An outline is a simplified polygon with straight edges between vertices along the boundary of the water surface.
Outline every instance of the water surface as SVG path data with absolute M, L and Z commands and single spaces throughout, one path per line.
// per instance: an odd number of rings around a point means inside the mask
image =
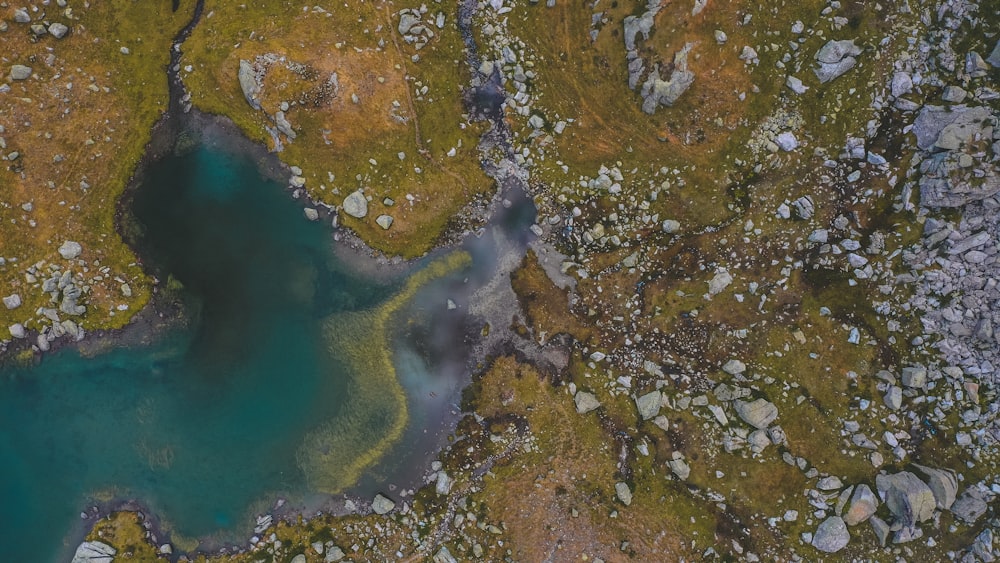
M 331 256 L 328 227 L 303 220 L 302 207 L 287 196 L 281 185 L 262 176 L 249 154 L 229 147 L 224 137 L 206 137 L 183 154 L 169 156 L 149 165 L 134 201 L 134 213 L 142 229 L 141 246 L 161 277 L 171 276 L 182 285 L 189 323 L 169 330 L 150 345 L 115 349 L 87 359 L 71 348 L 48 356 L 38 366 L 0 370 L 0 535 L 6 561 L 47 561 L 65 552 L 64 539 L 93 498 L 139 498 L 177 533 L 192 537 L 228 531 L 245 535 L 253 510 L 273 501 L 276 494 L 304 494 L 309 488 L 296 461 L 303 436 L 325 422 L 336 418 L 349 394 L 349 364 L 340 361 L 323 336 L 324 319 L 375 307 L 396 289 L 344 271 Z

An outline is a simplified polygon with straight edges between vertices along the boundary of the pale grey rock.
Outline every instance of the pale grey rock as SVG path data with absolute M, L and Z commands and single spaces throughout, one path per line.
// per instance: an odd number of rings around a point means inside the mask
M 982 132 L 982 128 L 987 124 L 993 115 L 989 108 L 979 106 L 975 107 L 958 106 L 954 107 L 947 107 L 928 105 L 921 110 L 914 122 L 913 131 L 917 139 L 917 146 L 923 150 L 929 150 L 936 147 L 945 149 L 957 142 L 961 143 L 967 141 L 977 132 Z
M 394 222 L 394 218 L 391 216 L 386 214 L 382 214 L 376 218 L 376 222 L 379 226 L 385 230 L 388 230 Z
M 797 94 L 804 94 L 809 88 L 803 84 L 801 80 L 794 76 L 790 75 L 786 77 L 786 86 L 790 89 Z
M 57 39 L 63 38 L 69 30 L 67 26 L 61 23 L 57 22 L 51 24 L 48 28 L 47 32 Z
M 632 500 L 632 493 L 630 489 L 626 483 L 622 482 L 617 482 L 615 485 L 616 496 L 621 502 L 627 506 L 631 504 Z
M 9 326 L 9 332 L 13 338 L 22 339 L 26 337 L 26 331 L 24 327 L 21 323 L 16 323 Z
M 342 549 L 338 546 L 333 546 L 326 550 L 326 555 L 324 559 L 324 563 L 335 563 L 345 558 L 347 556 Z
M 445 495 L 450 492 L 453 482 L 449 475 L 441 469 L 437 474 L 435 484 L 435 492 L 440 495 Z
M 743 373 L 746 371 L 746 367 L 745 363 L 737 359 L 730 359 L 724 364 L 722 368 L 724 372 L 733 375 L 738 375 Z
M 61 257 L 65 259 L 74 259 L 80 256 L 82 252 L 82 246 L 78 243 L 74 241 L 66 241 L 59 247 L 58 251 Z
M 649 420 L 654 418 L 658 415 L 660 410 L 662 397 L 660 391 L 654 390 L 635 399 L 636 405 L 642 420 Z
M 318 212 L 315 208 L 307 207 L 303 210 L 304 215 L 308 221 L 316 221 L 320 218 Z
M 831 516 L 822 522 L 818 527 L 812 539 L 812 546 L 819 550 L 828 553 L 834 553 L 846 547 L 850 540 L 850 535 L 843 519 L 837 516 Z
M 359 190 L 348 195 L 343 202 L 343 208 L 344 212 L 353 217 L 358 218 L 364 218 L 368 212 L 367 200 L 362 192 Z
M 865 521 L 874 515 L 880 503 L 878 498 L 868 485 L 862 484 L 855 487 L 848 510 L 843 516 L 845 523 L 851 526 L 856 525 Z
M 397 29 L 401 35 L 405 35 L 415 26 L 420 22 L 419 16 L 407 10 L 400 13 L 400 20 Z
M 901 375 L 901 380 L 904 386 L 912 388 L 923 388 L 926 384 L 926 380 L 927 372 L 925 368 L 917 366 L 918 367 L 903 367 Z
M 374 498 L 372 505 L 372 510 L 379 515 L 383 515 L 391 511 L 395 506 L 394 502 L 380 493 L 378 493 Z
M 841 479 L 835 476 L 829 476 L 820 479 L 817 483 L 816 488 L 821 491 L 839 490 L 844 487 Z
M 433 563 L 458 563 L 458 561 L 450 552 L 446 545 L 442 545 L 435 554 L 432 559 Z
M 257 110 L 261 109 L 259 98 L 261 89 L 261 86 L 257 79 L 256 72 L 253 64 L 248 61 L 241 59 L 238 76 L 240 86 L 246 100 L 250 106 Z
M 881 546 L 885 546 L 890 530 L 890 526 L 883 520 L 876 516 L 872 516 L 869 520 L 870 523 L 878 541 Z
M 2 298 L 2 300 L 4 305 L 8 310 L 12 310 L 20 307 L 22 303 L 20 295 L 16 293 Z
M 643 13 L 640 17 L 630 15 L 623 19 L 624 37 L 625 46 L 627 51 L 631 51 L 636 49 L 636 39 L 640 34 L 644 40 L 648 38 L 654 24 L 654 17 L 659 10 L 659 6 Z
M 733 279 L 727 270 L 721 268 L 708 283 L 708 293 L 711 295 L 716 295 L 723 291 L 732 283 Z
M 890 90 L 893 97 L 899 97 L 911 92 L 913 88 L 913 84 L 912 79 L 909 73 L 899 71 L 894 73 L 891 81 Z
M 921 465 L 915 464 L 915 467 L 925 475 L 925 480 L 933 493 L 936 503 L 937 508 L 945 510 L 951 508 L 956 499 L 958 486 L 957 478 L 954 472 L 950 470 L 932 468 Z
M 305 555 L 300 553 L 292 558 L 290 562 L 291 563 L 307 563 L 307 560 Z
M 905 527 L 913 527 L 916 523 L 925 521 L 931 518 L 936 506 L 936 500 L 930 487 L 911 472 L 905 471 L 891 475 L 881 474 L 876 477 L 876 485 L 880 496 L 884 498 L 886 504 L 895 518 L 895 521 Z
M 662 222 L 662 230 L 666 233 L 671 234 L 675 233 L 679 231 L 681 226 L 679 222 L 675 220 L 671 219 L 667 219 Z
M 967 91 L 959 86 L 950 85 L 945 88 L 942 94 L 942 100 L 947 102 L 956 103 L 961 103 L 967 96 Z
M 894 385 L 890 385 L 887 391 L 883 398 L 885 405 L 892 410 L 898 410 L 902 404 L 902 389 Z
M 17 23 L 30 23 L 31 19 L 30 15 L 25 8 L 17 8 L 14 12 L 14 21 Z
M 86 541 L 79 545 L 73 556 L 71 563 L 112 563 L 117 552 L 117 550 L 111 546 L 99 541 L 90 542 Z
M 574 400 L 577 412 L 583 414 L 590 412 L 600 407 L 602 405 L 592 393 L 580 391 L 575 394 Z
M 293 140 L 297 137 L 291 124 L 287 119 L 284 112 L 279 110 L 275 113 L 274 118 L 275 124 L 279 132 L 283 133 L 289 140 Z
M 834 64 L 839 62 L 848 57 L 855 57 L 861 54 L 862 49 L 854 44 L 854 39 L 848 40 L 830 40 L 816 53 L 815 57 L 818 62 L 828 64 Z
M 968 524 L 974 524 L 986 511 L 988 506 L 981 494 L 977 489 L 970 487 L 953 504 L 950 509 L 958 518 Z
M 750 402 L 736 400 L 734 403 L 734 407 L 739 417 L 745 422 L 758 429 L 765 429 L 778 417 L 778 411 L 776 406 L 763 398 L 760 398 Z
M 668 461 L 668 465 L 673 473 L 681 480 L 686 480 L 689 476 L 691 471 L 689 466 L 682 457 L 678 457 Z
M 32 68 L 27 66 L 18 64 L 13 64 L 10 71 L 10 76 L 12 80 L 26 80 L 31 76 L 32 72 Z
M 827 83 L 839 77 L 849 71 L 856 65 L 857 61 L 854 57 L 848 57 L 836 63 L 829 64 L 827 63 L 820 63 L 813 71 L 821 83 Z
M 782 151 L 789 152 L 795 150 L 799 145 L 797 140 L 794 134 L 790 132 L 783 132 L 775 137 L 775 142 Z

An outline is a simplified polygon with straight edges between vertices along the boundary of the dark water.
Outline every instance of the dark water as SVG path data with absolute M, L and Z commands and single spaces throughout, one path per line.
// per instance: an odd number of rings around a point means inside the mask
M 374 307 L 395 289 L 343 272 L 328 250 L 329 229 L 303 219 L 301 207 L 286 196 L 281 185 L 262 177 L 255 162 L 239 150 L 229 150 L 223 142 L 206 139 L 186 153 L 151 164 L 135 197 L 134 212 L 143 229 L 142 246 L 163 277 L 171 273 L 183 286 L 190 321 L 148 346 L 116 349 L 88 359 L 69 349 L 46 357 L 38 366 L 0 370 L 0 559 L 7 561 L 48 561 L 65 552 L 64 538 L 93 498 L 138 498 L 178 533 L 192 538 L 230 529 L 245 535 L 254 509 L 268 506 L 278 494 L 302 494 L 308 489 L 295 460 L 302 436 L 322 421 L 335 417 L 346 395 L 344 366 L 322 341 L 321 320 L 328 315 Z

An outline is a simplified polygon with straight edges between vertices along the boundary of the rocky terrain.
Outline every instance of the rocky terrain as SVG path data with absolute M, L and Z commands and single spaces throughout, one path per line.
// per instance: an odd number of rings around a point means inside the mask
M 306 202 L 303 220 L 327 220 L 388 255 L 416 256 L 482 226 L 489 197 L 523 184 L 539 211 L 528 256 L 500 272 L 497 283 L 517 298 L 464 304 L 487 337 L 462 406 L 466 414 L 416 491 L 387 485 L 375 498 L 338 497 L 325 512 L 260 514 L 247 544 L 181 558 L 212 561 L 467 560 L 994 560 L 997 556 L 998 441 L 1000 180 L 1000 6 L 963 0 L 748 2 L 588 2 L 496 0 L 463 3 L 261 6 L 206 0 L 202 19 L 184 44 L 180 68 L 189 107 L 227 116 L 289 164 L 289 187 Z M 63 219 L 80 237 L 24 236 L 0 266 L 10 288 L 3 299 L 13 342 L 30 337 L 39 352 L 56 336 L 80 337 L 110 309 L 98 287 L 149 291 L 141 272 L 128 277 L 90 255 L 98 236 L 118 239 L 108 226 Z M 26 88 L 61 79 L 26 68 L 31 47 L 73 39 L 87 30 L 61 27 L 40 7 L 7 7 L 3 41 L 17 48 L 0 100 L 6 142 L 39 139 L 13 111 L 36 113 Z M 87 516 L 93 527 L 73 561 L 144 560 L 195 548 L 132 511 Z M 6 156 L 14 184 L 0 182 L 0 198 L 15 234 L 36 214 L 38 182 L 27 171 L 43 170 L 69 191 L 78 181 L 38 144 L 24 154 L 56 165 L 19 168 L 20 155 Z M 134 118 L 123 128 L 141 140 L 151 122 Z

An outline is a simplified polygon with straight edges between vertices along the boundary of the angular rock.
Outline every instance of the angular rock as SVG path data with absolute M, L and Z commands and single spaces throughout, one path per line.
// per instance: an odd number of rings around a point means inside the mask
M 616 496 L 621 502 L 627 506 L 631 504 L 632 500 L 632 493 L 630 489 L 626 483 L 622 482 L 617 482 L 615 485 Z
M 942 509 L 949 509 L 956 500 L 958 484 L 956 476 L 954 472 L 946 469 L 937 469 L 915 464 L 915 465 L 926 477 L 925 481 L 932 491 L 935 499 L 937 508 Z
M 839 490 L 844 487 L 841 479 L 835 476 L 830 476 L 820 479 L 817 483 L 816 488 L 821 491 Z
M 855 66 L 857 62 L 854 57 L 848 57 L 836 63 L 829 64 L 825 63 L 820 63 L 813 71 L 821 83 L 826 83 L 831 81 L 846 73 Z
M 812 546 L 821 551 L 828 553 L 834 553 L 844 548 L 849 543 L 850 535 L 843 519 L 837 516 L 832 516 L 821 522 L 812 538 Z
M 87 542 L 85 541 L 79 545 L 74 555 L 71 563 L 111 563 L 116 555 L 117 550 L 111 546 L 99 541 Z
M 666 233 L 670 234 L 675 233 L 679 230 L 681 225 L 678 221 L 670 219 L 662 221 L 662 230 Z
M 393 223 L 394 219 L 391 215 L 382 214 L 376 218 L 376 222 L 379 226 L 385 230 L 389 229 Z
M 885 546 L 890 530 L 890 526 L 883 520 L 876 516 L 872 516 L 869 521 L 876 536 L 881 546 Z
M 738 375 L 743 373 L 746 371 L 746 367 L 745 363 L 737 359 L 730 359 L 724 364 L 722 368 L 724 372 L 733 375 Z
M 367 200 L 362 192 L 359 190 L 348 195 L 343 202 L 343 208 L 344 212 L 353 217 L 358 218 L 364 218 L 368 212 Z
M 739 417 L 745 422 L 758 429 L 765 429 L 778 417 L 778 410 L 776 406 L 763 398 L 759 398 L 751 402 L 739 401 L 734 401 L 734 407 Z
M 58 251 L 61 257 L 65 259 L 76 259 L 82 252 L 82 247 L 79 243 L 72 241 L 66 241 L 59 247 Z
M 659 413 L 662 397 L 660 391 L 656 390 L 639 397 L 634 400 L 642 420 L 649 420 L 656 417 Z
M 902 389 L 894 385 L 890 385 L 887 391 L 883 398 L 885 405 L 892 410 L 898 410 L 902 404 Z
M 681 480 L 686 480 L 690 474 L 690 467 L 681 457 L 668 461 L 668 465 L 673 473 Z
M 845 523 L 851 526 L 856 525 L 868 519 L 874 515 L 880 502 L 878 498 L 868 485 L 862 484 L 856 487 L 852 496 L 848 510 L 843 516 Z
M 395 503 L 380 493 L 377 493 L 372 503 L 372 508 L 375 513 L 379 515 L 383 515 L 391 511 L 395 507 Z
M 954 515 L 963 521 L 968 524 L 974 524 L 986 511 L 988 507 L 980 492 L 977 489 L 969 487 L 952 505 L 950 509 Z
M 16 64 L 11 66 L 10 75 L 11 79 L 16 80 L 26 80 L 31 76 L 32 72 L 32 68 L 30 67 L 18 64 Z
M 775 137 L 775 142 L 782 151 L 789 152 L 794 150 L 799 146 L 796 138 L 794 134 L 790 132 L 783 132 Z
M 904 386 L 912 388 L 923 388 L 926 384 L 926 378 L 927 372 L 925 368 L 921 367 L 903 367 L 901 375 L 901 380 Z
M 721 268 L 708 283 L 708 293 L 711 295 L 717 295 L 732 283 L 733 279 L 727 270 Z
M 853 57 L 861 54 L 862 49 L 854 44 L 854 39 L 848 40 L 830 40 L 816 53 L 815 57 L 818 62 L 828 64 L 834 64 L 839 62 L 848 57 Z
M 241 59 L 238 75 L 240 86 L 246 100 L 250 106 L 257 110 L 261 109 L 259 98 L 261 87 L 257 80 L 256 74 L 253 64 L 248 61 Z
M 309 207 L 303 209 L 304 215 L 308 221 L 315 221 L 319 219 L 319 215 L 316 209 Z
M 895 522 L 900 524 L 904 527 L 912 527 L 916 523 L 926 521 L 932 517 L 936 505 L 936 501 L 931 488 L 911 472 L 904 471 L 893 475 L 880 474 L 876 478 L 876 485 L 880 496 L 884 498 L 886 504 L 895 518 Z
M 11 295 L 7 296 L 2 299 L 4 305 L 8 310 L 12 310 L 18 308 L 22 303 L 20 295 L 15 293 Z
M 26 337 L 26 332 L 24 326 L 20 323 L 16 323 L 9 326 L 9 332 L 11 336 L 18 339 L 22 339 Z
M 61 23 L 56 22 L 51 24 L 48 28 L 47 32 L 57 39 L 63 38 L 69 30 L 67 26 Z
M 25 8 L 17 8 L 14 12 L 14 21 L 17 23 L 30 23 L 31 20 L 30 15 Z
M 581 414 L 585 414 L 598 408 L 602 405 L 592 393 L 582 391 L 578 391 L 575 396 L 574 400 L 577 412 Z
M 963 106 L 947 107 L 928 105 L 921 110 L 916 119 L 912 130 L 917 138 L 917 146 L 923 150 L 929 150 L 936 146 L 943 148 L 938 144 L 941 137 L 945 136 L 944 143 L 947 147 L 956 140 L 960 142 L 971 139 L 974 134 L 981 131 L 983 126 L 991 119 L 992 113 L 990 109 L 985 107 L 967 107 Z
M 991 54 L 986 58 L 986 62 L 995 68 L 1000 68 L 1000 40 L 998 40 L 991 52 Z

